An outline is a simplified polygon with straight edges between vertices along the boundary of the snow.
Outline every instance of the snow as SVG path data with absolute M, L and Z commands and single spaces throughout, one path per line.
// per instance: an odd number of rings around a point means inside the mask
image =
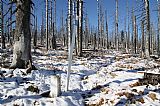
M 37 49 L 35 54 L 33 54 L 33 61 L 38 70 L 32 70 L 32 72 L 28 74 L 25 74 L 26 69 L 16 69 L 14 70 L 10 69 L 0 68 L 0 105 L 4 106 L 4 105 L 8 106 L 13 105 L 28 106 L 32 105 L 41 106 L 76 106 L 93 105 L 95 104 L 105 106 L 110 106 L 114 105 L 121 106 L 127 105 L 136 106 L 146 106 L 151 105 L 156 106 L 160 105 L 160 86 L 156 86 L 150 85 L 147 88 L 146 85 L 136 86 L 130 86 L 137 82 L 139 78 L 142 78 L 146 67 L 148 72 L 159 72 L 159 69 L 157 68 L 153 70 L 149 69 L 160 65 L 157 62 L 151 59 L 151 60 L 142 59 L 136 56 L 128 54 L 122 54 L 121 52 L 113 51 L 107 51 L 103 53 L 89 53 L 90 55 L 88 57 L 84 58 L 73 57 L 73 62 L 71 70 L 70 82 L 69 87 L 69 91 L 65 92 L 67 74 L 68 66 L 68 60 L 66 51 L 59 50 L 55 51 L 51 51 L 45 52 L 39 49 Z M 61 80 L 61 96 L 56 97 L 52 98 L 48 97 L 43 97 L 39 94 L 41 94 L 48 91 L 52 88 L 54 92 L 54 87 L 51 87 L 51 78 L 56 75 L 60 76 Z M 151 93 L 156 95 L 156 99 L 152 100 L 149 96 L 150 92 Z M 28 90 L 29 86 L 35 88 L 34 91 Z

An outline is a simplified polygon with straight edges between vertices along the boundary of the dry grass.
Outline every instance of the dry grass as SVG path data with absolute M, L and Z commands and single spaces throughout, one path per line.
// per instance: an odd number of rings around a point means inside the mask
M 134 96 L 134 94 L 133 93 L 125 92 L 122 92 L 115 94 L 118 95 L 121 97 L 121 96 L 125 96 L 129 99 L 133 98 Z
M 98 90 L 102 88 L 104 86 L 98 85 L 94 87 L 93 86 L 92 90 Z
M 139 81 L 137 81 L 137 82 L 130 85 L 128 86 L 132 87 L 136 87 L 141 85 Z
M 99 90 L 105 94 L 108 94 L 109 90 L 108 88 L 102 88 Z
M 152 99 L 153 101 L 158 100 L 155 93 L 150 93 L 149 92 L 148 97 Z
M 105 104 L 104 101 L 104 99 L 102 98 L 95 104 L 87 104 L 84 106 L 101 106 Z
M 144 95 L 145 94 L 144 91 L 139 91 L 138 94 L 140 95 Z
M 111 78 L 115 78 L 117 75 L 114 73 L 110 72 L 109 74 L 113 77 Z
M 143 103 L 141 104 L 145 103 L 143 97 L 136 100 L 137 101 Z

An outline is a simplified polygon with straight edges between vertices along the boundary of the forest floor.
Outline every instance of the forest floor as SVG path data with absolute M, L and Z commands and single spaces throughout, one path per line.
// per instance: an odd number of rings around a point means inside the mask
M 5 106 L 34 106 L 72 106 L 114 106 L 112 105 L 121 106 L 127 105 L 138 106 L 160 106 L 160 86 L 158 85 L 154 86 L 149 84 L 150 85 L 141 85 L 138 83 L 138 79 L 143 77 L 146 70 L 154 72 L 159 71 L 158 67 L 160 64 L 160 60 L 151 59 L 149 60 L 140 58 L 136 55 L 126 54 L 110 50 L 96 52 L 90 51 L 85 50 L 84 57 L 79 57 L 73 56 L 73 61 L 70 80 L 69 91 L 65 93 L 65 88 L 68 65 L 67 57 L 68 57 L 67 51 L 63 50 L 56 50 L 46 52 L 45 50 L 39 48 L 35 50 L 37 51 L 32 53 L 33 61 L 34 65 L 39 69 L 37 70 L 32 70 L 32 72 L 28 74 L 25 73 L 26 69 L 16 69 L 14 70 L 0 67 L 0 105 Z M 61 96 L 55 98 L 43 97 L 40 94 L 50 90 L 50 79 L 52 75 L 57 75 L 61 76 L 61 88 L 62 92 Z M 0 56 L 1 64 L 7 62 L 11 62 L 11 56 L 9 50 L 2 53 L 1 51 Z

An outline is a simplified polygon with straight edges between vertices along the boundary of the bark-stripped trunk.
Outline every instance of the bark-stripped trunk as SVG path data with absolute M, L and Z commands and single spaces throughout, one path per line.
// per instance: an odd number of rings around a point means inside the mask
M 160 38 L 159 40 L 160 36 L 160 3 L 158 3 L 158 28 L 157 41 L 157 53 L 159 57 L 160 55 Z
M 150 19 L 149 6 L 149 0 L 145 0 L 145 4 L 146 14 L 146 43 L 145 54 L 146 58 L 149 58 L 150 56 Z
M 109 44 L 108 31 L 108 24 L 107 15 L 107 11 L 105 12 L 106 16 L 106 48 L 109 49 Z
M 130 45 L 130 26 L 129 22 L 130 24 L 129 13 L 129 7 L 127 5 L 127 9 L 128 21 L 128 32 L 127 45 L 128 51 L 129 53 Z M 128 3 L 127 2 L 127 4 L 128 4 Z
M 48 0 L 46 0 L 46 49 L 48 50 L 49 43 L 49 39 L 48 36 L 49 38 L 48 33 Z
M 118 29 L 118 0 L 116 0 L 116 17 L 115 30 L 116 42 L 116 49 L 118 52 L 119 48 L 119 42 Z
M 13 52 L 13 60 L 11 65 L 10 68 L 24 68 L 31 67 L 32 62 L 31 57 L 31 39 L 30 24 L 30 20 L 31 4 L 31 0 L 26 0 L 22 2 L 21 0 L 17 0 L 16 5 L 17 9 L 16 16 L 16 23 L 15 36 L 15 40 Z
M 78 25 L 79 25 L 78 30 L 78 56 L 82 56 L 82 43 L 83 29 L 83 0 L 79 0 L 78 4 L 79 2 L 79 9 L 76 10 L 79 10 L 79 15 L 78 13 L 79 17 L 78 22 L 79 20 Z
M 44 42 L 43 37 L 44 39 L 44 23 L 43 12 L 42 13 L 42 19 L 41 32 L 41 44 L 42 46 Z
M 134 21 L 134 52 L 136 55 L 137 51 L 137 34 L 136 21 L 136 17 L 135 15 L 133 19 Z
M 11 7 L 10 12 L 10 37 L 12 37 L 12 39 L 10 39 L 10 42 L 11 46 L 14 40 L 14 36 L 12 30 L 12 8 L 13 4 L 11 4 L 11 5 L 10 9 Z
M 100 5 L 98 0 L 97 2 L 97 7 L 98 19 L 98 35 L 97 44 L 99 50 L 100 41 L 99 43 L 100 33 Z
M 141 26 L 141 32 L 142 30 L 141 35 L 142 35 L 141 40 L 141 57 L 144 58 L 145 56 L 144 57 L 145 52 L 145 48 L 144 44 L 145 46 L 144 41 L 144 21 L 142 19 Z
M 128 0 L 126 0 L 127 4 L 126 2 L 127 6 L 126 5 L 127 14 L 125 18 L 125 29 L 126 39 L 125 37 L 126 41 L 125 39 L 126 43 L 126 47 L 125 50 L 126 48 L 126 53 L 130 52 L 129 51 L 129 40 L 128 42 L 129 38 L 128 40 L 129 36 L 129 11 L 128 4 Z M 127 24 L 126 26 L 127 22 L 127 16 L 128 18 L 128 34 L 126 30 Z

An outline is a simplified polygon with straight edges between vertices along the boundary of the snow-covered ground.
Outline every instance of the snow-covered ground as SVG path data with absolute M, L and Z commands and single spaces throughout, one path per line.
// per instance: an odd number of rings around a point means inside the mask
M 68 66 L 67 55 L 66 51 L 59 50 L 55 51 L 51 51 L 45 52 L 38 49 L 36 53 L 33 54 L 33 61 L 38 70 L 34 70 L 30 73 L 26 75 L 24 69 L 17 69 L 13 70 L 2 68 L 0 68 L 0 105 L 4 106 L 4 105 L 8 106 L 12 105 L 17 106 L 54 106 L 85 106 L 83 105 L 92 106 L 114 106 L 112 105 L 121 106 L 127 105 L 138 106 L 140 105 L 145 106 L 160 106 L 160 86 L 144 85 L 142 86 L 137 84 L 139 78 L 143 78 L 144 68 L 152 68 L 160 65 L 158 62 L 151 59 L 151 60 L 142 59 L 132 55 L 128 54 L 122 54 L 119 52 L 109 51 L 102 53 L 89 53 L 84 57 L 73 57 L 73 63 L 71 71 L 70 83 L 68 92 L 65 92 L 65 87 L 67 74 L 66 73 Z M 50 90 L 51 78 L 54 75 L 59 75 L 61 78 L 61 88 L 62 92 L 61 96 L 53 98 L 47 97 L 42 97 L 41 94 Z

